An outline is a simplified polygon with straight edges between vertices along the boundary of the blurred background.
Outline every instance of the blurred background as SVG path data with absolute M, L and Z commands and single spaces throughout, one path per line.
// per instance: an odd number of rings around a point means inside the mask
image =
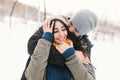
M 83 9 L 88 9 L 94 12 L 98 15 L 99 21 L 96 29 L 89 33 L 89 37 L 94 46 L 92 49 L 91 57 L 93 65 L 96 67 L 96 79 L 99 80 L 120 80 L 119 74 L 120 72 L 120 61 L 119 55 L 120 53 L 120 49 L 119 51 L 120 45 L 119 41 L 120 39 L 120 9 L 119 0 L 0 0 L 0 76 L 1 74 L 0 79 L 3 80 L 20 80 L 22 74 L 25 67 L 26 62 L 28 58 L 27 45 L 28 40 L 33 33 L 38 29 L 43 21 L 48 17 L 55 14 L 62 14 L 70 17 L 71 16 L 78 10 Z

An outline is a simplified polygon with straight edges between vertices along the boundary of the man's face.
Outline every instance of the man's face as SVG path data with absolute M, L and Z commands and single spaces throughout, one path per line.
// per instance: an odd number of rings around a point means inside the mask
M 76 37 L 80 35 L 76 28 L 75 27 L 70 21 L 69 24 L 69 31 L 75 34 L 76 36 Z

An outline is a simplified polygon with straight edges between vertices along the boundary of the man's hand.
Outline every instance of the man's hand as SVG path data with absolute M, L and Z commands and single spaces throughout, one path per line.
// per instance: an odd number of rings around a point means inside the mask
M 76 53 L 75 53 L 78 58 L 78 60 L 79 60 L 84 64 L 89 64 L 90 62 L 89 58 L 86 56 L 85 57 L 81 51 L 76 51 Z

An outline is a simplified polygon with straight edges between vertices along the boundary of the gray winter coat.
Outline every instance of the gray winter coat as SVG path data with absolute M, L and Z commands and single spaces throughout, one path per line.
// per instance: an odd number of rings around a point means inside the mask
M 46 80 L 45 77 L 46 79 L 45 75 L 46 77 L 46 67 L 48 62 L 47 61 L 48 58 L 51 45 L 51 42 L 48 41 L 44 39 L 39 39 L 37 46 L 35 48 L 33 55 L 31 56 L 31 60 L 25 72 L 25 76 L 27 80 Z M 74 52 L 74 54 L 67 58 L 65 63 L 70 70 L 73 76 L 73 80 L 95 80 L 94 70 L 92 70 L 93 68 L 92 69 L 90 64 L 88 65 L 84 65 L 80 62 L 75 54 Z

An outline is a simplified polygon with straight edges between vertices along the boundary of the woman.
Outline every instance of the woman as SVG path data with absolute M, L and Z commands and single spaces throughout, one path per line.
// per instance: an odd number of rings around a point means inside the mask
M 43 24 L 43 28 L 44 34 L 43 34 L 41 39 L 39 39 L 39 40 L 32 56 L 31 55 L 31 60 L 25 72 L 25 77 L 26 75 L 27 80 L 94 80 L 94 77 L 89 73 L 81 62 L 77 57 L 75 54 L 76 53 L 82 53 L 79 51 L 75 51 L 74 47 L 73 49 L 73 44 L 71 40 L 69 38 L 69 34 L 67 21 L 61 16 L 57 16 L 52 18 L 52 22 L 51 20 L 47 21 Z M 52 44 L 57 50 L 60 54 L 60 55 L 63 59 L 64 63 L 65 61 L 65 66 L 60 66 L 52 64 L 49 64 L 49 59 L 53 58 L 49 56 L 50 49 Z

